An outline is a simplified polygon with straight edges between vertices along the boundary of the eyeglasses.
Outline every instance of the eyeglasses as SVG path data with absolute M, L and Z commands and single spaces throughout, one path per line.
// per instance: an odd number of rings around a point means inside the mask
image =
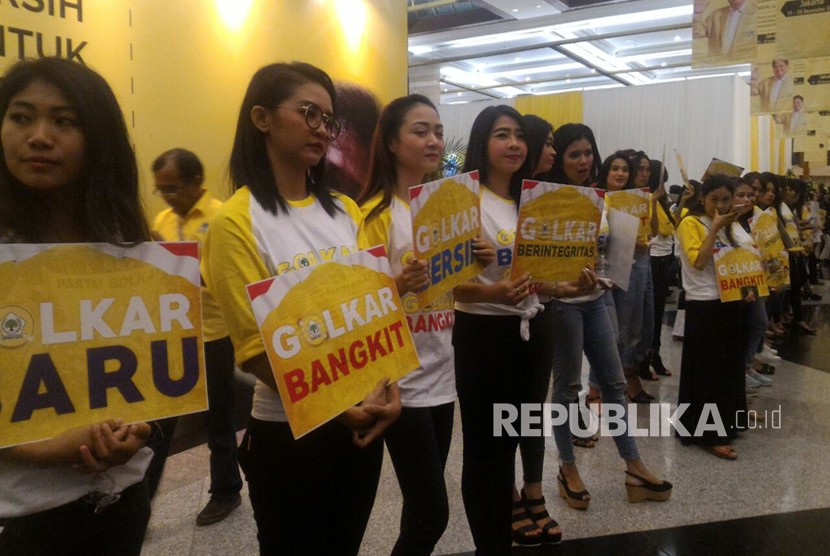
M 300 111 L 304 113 L 306 122 L 309 128 L 315 130 L 319 128 L 321 124 L 324 125 L 329 140 L 333 141 L 338 138 L 342 130 L 342 125 L 335 117 L 324 113 L 321 107 L 313 103 L 308 104 L 300 107 Z

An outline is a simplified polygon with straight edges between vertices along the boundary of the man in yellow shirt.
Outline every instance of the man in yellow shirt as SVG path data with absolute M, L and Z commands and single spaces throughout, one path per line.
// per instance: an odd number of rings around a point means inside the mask
M 197 525 L 208 525 L 222 520 L 241 504 L 240 493 L 242 482 L 238 467 L 236 452 L 236 437 L 233 424 L 234 388 L 234 353 L 228 330 L 217 303 L 211 297 L 207 289 L 202 287 L 203 327 L 209 410 L 204 414 L 210 452 L 211 499 L 197 517 Z M 160 155 L 152 165 L 155 181 L 155 193 L 161 196 L 171 207 L 157 214 L 152 227 L 153 234 L 157 240 L 172 241 L 197 241 L 201 247 L 210 222 L 222 204 L 202 187 L 204 173 L 202 164 L 193 152 L 182 149 L 173 149 Z M 175 423 L 169 423 L 166 444 L 159 452 L 158 461 L 151 465 L 155 472 L 148 471 L 148 477 L 159 479 Z M 151 491 L 158 484 L 149 479 Z

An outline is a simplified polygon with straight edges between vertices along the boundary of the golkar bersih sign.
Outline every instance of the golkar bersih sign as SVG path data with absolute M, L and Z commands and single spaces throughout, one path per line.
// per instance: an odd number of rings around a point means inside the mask
M 119 247 L 107 244 L 0 245 L 0 283 L 4 284 L 0 307 L 0 448 L 50 438 L 68 429 L 118 417 L 128 423 L 202 411 L 207 408 L 201 325 L 201 306 L 197 243 L 146 243 L 131 247 Z

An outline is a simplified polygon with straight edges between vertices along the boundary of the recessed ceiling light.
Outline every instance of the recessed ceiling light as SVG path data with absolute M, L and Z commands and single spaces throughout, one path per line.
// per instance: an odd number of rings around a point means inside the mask
M 661 63 L 661 67 L 666 67 L 667 63 L 666 65 L 666 62 L 662 62 L 664 63 Z
M 514 58 L 514 62 L 520 62 L 521 60 L 521 58 L 517 56 L 517 57 Z
M 682 40 L 680 36 L 678 35 L 677 34 L 674 38 L 674 41 L 677 42 L 678 42 Z
M 539 5 L 536 5 L 536 8 L 540 8 L 543 6 Z
M 531 81 L 531 78 L 530 77 L 526 77 L 525 80 L 527 82 Z
M 458 92 L 457 95 L 458 96 L 462 96 L 463 93 L 462 92 Z
M 517 8 L 513 8 L 515 9 L 510 10 L 515 13 L 520 11 L 519 10 L 518 8 Z

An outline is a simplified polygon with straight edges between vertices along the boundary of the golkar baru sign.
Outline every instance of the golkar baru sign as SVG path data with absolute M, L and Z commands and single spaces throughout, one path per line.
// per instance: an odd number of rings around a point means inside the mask
M 534 280 L 548 281 L 575 280 L 585 267 L 593 268 L 597 252 L 598 233 L 604 201 L 598 191 L 590 188 L 524 180 L 522 190 L 511 275 L 513 280 L 529 272 Z
M 368 250 L 356 252 L 335 262 L 328 262 L 301 269 L 249 285 L 248 292 L 278 389 L 294 437 L 298 438 L 320 426 L 362 400 L 386 376 L 393 382 L 419 367 L 419 361 L 383 247 L 379 246 Z
M 426 307 L 456 286 L 478 275 L 484 268 L 473 255 L 473 239 L 481 235 L 479 184 L 477 170 L 410 188 L 410 204 L 412 217 L 415 258 L 427 261 L 429 284 L 426 289 L 418 293 L 418 300 L 421 307 Z
M 0 321 L 0 448 L 50 438 L 66 430 L 117 417 L 129 423 L 202 411 L 207 408 L 201 328 L 200 284 L 197 243 L 145 243 L 129 248 L 103 244 L 0 244 L 0 282 L 3 286 Z

